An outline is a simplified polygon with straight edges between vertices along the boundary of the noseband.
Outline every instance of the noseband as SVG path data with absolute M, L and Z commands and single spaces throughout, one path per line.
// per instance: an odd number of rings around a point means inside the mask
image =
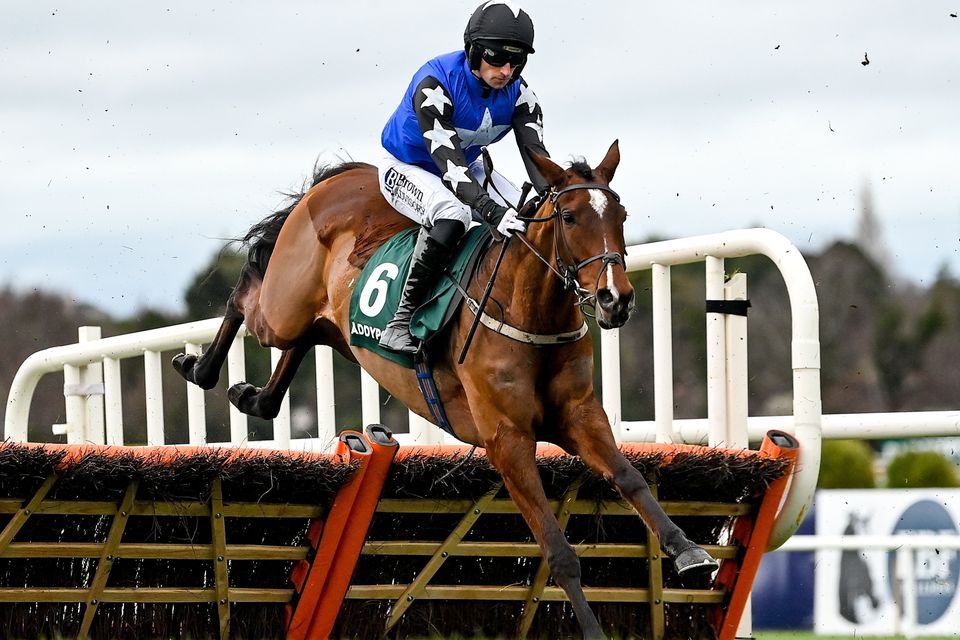
M 602 265 L 598 273 L 596 286 L 599 286 L 599 280 L 605 268 L 611 265 L 619 265 L 625 268 L 624 256 L 620 253 L 611 251 L 595 255 L 569 265 L 563 258 L 563 248 L 569 256 L 570 251 L 563 228 L 562 221 L 563 210 L 557 207 L 560 196 L 573 191 L 595 189 L 608 193 L 619 203 L 620 196 L 607 185 L 596 183 L 580 183 L 567 186 L 561 189 L 546 191 L 536 199 L 531 207 L 538 212 L 548 199 L 554 208 L 554 212 L 548 217 L 524 217 L 520 219 L 526 223 L 536 223 L 554 221 L 556 231 L 554 237 L 556 270 L 550 263 L 522 234 L 517 234 L 527 247 L 545 263 L 551 271 L 563 281 L 564 289 L 574 291 L 578 298 L 577 304 L 582 308 L 595 305 L 595 295 L 582 287 L 578 279 L 579 273 L 583 268 L 597 261 L 601 261 Z

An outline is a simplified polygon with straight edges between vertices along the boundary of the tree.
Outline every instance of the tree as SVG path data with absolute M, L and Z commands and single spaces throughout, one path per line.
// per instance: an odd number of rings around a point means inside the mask
M 227 244 L 213 256 L 210 262 L 195 275 L 188 286 L 184 296 L 187 307 L 187 319 L 192 320 L 208 319 L 224 313 L 225 305 L 237 282 L 242 268 L 246 261 L 246 252 L 236 250 L 232 244 Z

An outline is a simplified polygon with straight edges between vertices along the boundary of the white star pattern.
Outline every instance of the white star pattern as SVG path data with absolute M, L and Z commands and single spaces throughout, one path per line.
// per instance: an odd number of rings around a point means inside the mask
M 533 91 L 523 84 L 520 84 L 520 93 L 515 106 L 519 106 L 522 104 L 527 104 L 530 113 L 534 113 L 533 112 L 538 103 L 537 98 Z
M 457 133 L 454 131 L 444 129 L 440 123 L 439 119 L 435 119 L 433 125 L 433 129 L 423 133 L 423 137 L 431 141 L 430 152 L 432 155 L 439 147 L 445 147 L 451 149 L 455 149 L 455 145 L 451 142 L 451 138 Z
M 440 114 L 443 116 L 445 105 L 449 104 L 452 105 L 451 100 L 446 96 L 442 86 L 437 86 L 435 89 L 425 88 L 421 90 L 426 97 L 425 101 L 422 104 L 421 108 L 436 107 Z
M 484 10 L 494 5 L 503 5 L 509 8 L 513 13 L 515 18 L 519 18 L 520 7 L 515 4 L 509 0 L 491 0 L 484 5 Z
M 469 182 L 470 180 L 467 176 L 467 167 L 455 165 L 452 161 L 448 160 L 447 163 L 447 170 L 442 179 L 450 183 L 452 191 L 456 192 L 456 189 L 459 183 L 464 182 Z
M 543 131 L 542 122 L 539 118 L 536 123 L 527 123 L 525 126 L 530 128 L 534 130 L 537 134 L 540 142 L 543 143 Z
M 456 131 L 461 140 L 461 145 L 464 150 L 472 146 L 479 146 L 488 145 L 498 138 L 502 133 L 510 128 L 510 125 L 493 125 L 492 118 L 489 108 L 486 108 L 479 127 L 475 130 L 456 128 Z

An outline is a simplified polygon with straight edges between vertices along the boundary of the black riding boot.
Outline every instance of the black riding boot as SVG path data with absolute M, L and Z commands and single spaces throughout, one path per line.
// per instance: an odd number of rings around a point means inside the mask
M 450 259 L 452 251 L 463 232 L 463 225 L 457 220 L 441 220 L 429 231 L 424 228 L 420 230 L 398 308 L 393 319 L 387 324 L 379 342 L 380 347 L 397 352 L 415 354 L 419 347 L 419 341 L 410 334 L 410 323 L 413 313 L 423 303 Z M 442 223 L 455 223 L 460 231 L 456 234 L 456 228 Z

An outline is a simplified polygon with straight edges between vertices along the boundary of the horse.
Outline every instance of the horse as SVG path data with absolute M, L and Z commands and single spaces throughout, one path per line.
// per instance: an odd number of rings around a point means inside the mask
M 594 353 L 584 329 L 584 308 L 593 307 L 600 328 L 622 327 L 634 307 L 634 291 L 625 271 L 624 206 L 609 185 L 621 159 L 617 140 L 595 168 L 578 159 L 565 169 L 545 156 L 527 152 L 549 186 L 523 233 L 501 251 L 487 251 L 466 290 L 476 300 L 499 265 L 484 311 L 527 335 L 577 334 L 581 337 L 544 345 L 517 340 L 484 325 L 472 333 L 473 313 L 464 304 L 430 348 L 434 378 L 456 438 L 484 449 L 526 521 L 558 586 L 566 593 L 585 638 L 603 638 L 602 630 L 583 593 L 579 558 L 563 534 L 540 481 L 535 456 L 538 440 L 554 443 L 611 483 L 656 535 L 662 548 L 683 577 L 708 575 L 719 565 L 706 551 L 688 539 L 662 509 L 639 471 L 620 453 L 607 416 L 593 389 Z M 244 413 L 269 419 L 275 417 L 297 367 L 313 345 L 328 345 L 359 365 L 413 412 L 432 420 L 413 370 L 348 343 L 350 295 L 365 262 L 385 240 L 416 223 L 395 211 L 381 195 L 375 166 L 352 162 L 318 170 L 311 187 L 288 207 L 255 224 L 245 238 L 250 252 L 215 339 L 201 357 L 179 353 L 172 364 L 185 379 L 207 389 L 215 386 L 229 347 L 242 322 L 264 344 L 284 351 L 268 383 L 262 389 L 244 381 L 229 388 L 229 400 Z M 461 363 L 458 356 L 469 334 L 473 339 Z

